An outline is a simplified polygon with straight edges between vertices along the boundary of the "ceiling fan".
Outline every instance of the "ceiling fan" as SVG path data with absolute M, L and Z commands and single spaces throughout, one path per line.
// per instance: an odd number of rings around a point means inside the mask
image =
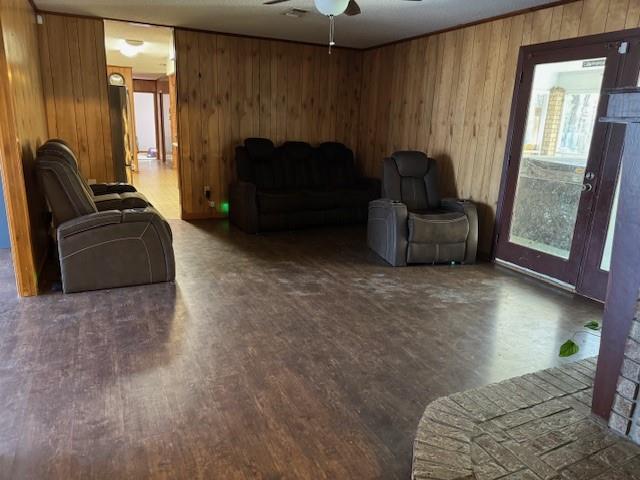
M 329 53 L 331 53 L 331 47 L 335 45 L 334 38 L 334 17 L 343 14 L 349 16 L 355 16 L 361 14 L 362 11 L 356 0 L 314 0 L 315 8 L 322 14 L 329 17 L 330 22 L 329 41 Z M 269 0 L 262 3 L 265 5 L 274 5 L 291 1 L 289 0 Z M 421 0 L 403 0 L 406 1 L 423 1 Z

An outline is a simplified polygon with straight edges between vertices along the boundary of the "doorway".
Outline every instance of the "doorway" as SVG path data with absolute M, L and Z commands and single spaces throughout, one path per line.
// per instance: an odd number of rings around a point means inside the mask
M 607 91 L 614 88 L 637 85 L 640 66 L 640 39 L 622 32 L 528 47 L 521 50 L 506 157 L 506 167 L 501 198 L 501 210 L 496 239 L 496 259 L 561 283 L 582 295 L 603 301 L 606 295 L 611 244 L 615 219 L 616 195 L 623 137 L 622 128 L 597 121 L 606 115 L 608 100 Z
M 105 37 L 108 75 L 120 74 L 127 93 L 129 133 L 125 141 L 128 145 L 129 159 L 126 163 L 128 177 L 135 186 L 165 218 L 178 219 L 181 215 L 178 173 L 177 139 L 175 83 L 175 61 L 173 32 L 171 28 L 135 23 L 105 20 Z

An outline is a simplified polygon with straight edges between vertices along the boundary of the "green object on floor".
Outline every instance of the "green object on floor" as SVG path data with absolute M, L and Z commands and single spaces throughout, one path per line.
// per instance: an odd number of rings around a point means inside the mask
M 579 347 L 573 340 L 569 340 L 563 344 L 560 348 L 559 356 L 562 357 L 568 357 L 578 353 L 579 349 Z
M 221 213 L 228 214 L 229 212 L 229 202 L 221 202 L 220 207 L 220 209 Z

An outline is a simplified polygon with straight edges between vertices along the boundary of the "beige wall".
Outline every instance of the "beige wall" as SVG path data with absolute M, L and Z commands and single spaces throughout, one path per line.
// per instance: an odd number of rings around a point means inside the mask
M 364 53 L 358 152 L 361 166 L 368 174 L 380 176 L 382 159 L 394 151 L 402 149 L 419 149 L 427 152 L 439 161 L 444 193 L 473 199 L 480 204 L 481 226 L 480 250 L 489 253 L 498 198 L 519 47 L 524 45 L 638 27 L 640 23 L 640 0 L 583 0 L 375 49 Z

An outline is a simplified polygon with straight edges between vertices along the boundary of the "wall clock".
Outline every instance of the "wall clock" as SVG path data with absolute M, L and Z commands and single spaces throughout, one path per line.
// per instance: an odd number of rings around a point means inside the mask
M 124 86 L 125 84 L 125 80 L 123 76 L 119 73 L 111 73 L 108 78 L 110 86 L 111 85 L 120 86 Z

